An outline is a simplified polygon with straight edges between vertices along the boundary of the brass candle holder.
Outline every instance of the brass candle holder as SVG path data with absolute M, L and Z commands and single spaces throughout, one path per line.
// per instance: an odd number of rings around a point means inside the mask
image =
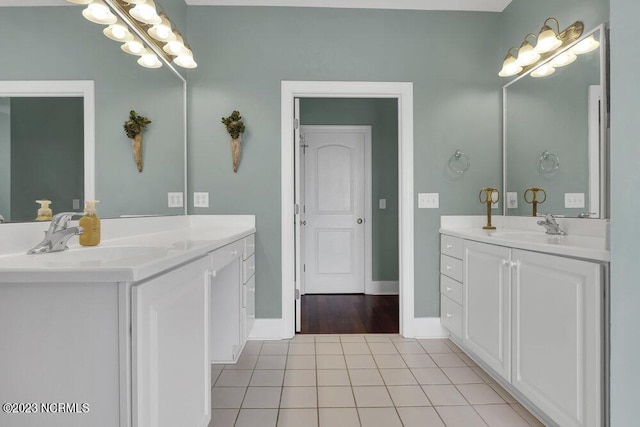
M 481 228 L 487 230 L 494 230 L 497 228 L 491 224 L 491 208 L 493 203 L 499 202 L 500 198 L 500 191 L 496 188 L 489 187 L 485 187 L 480 190 L 479 197 L 480 202 L 484 204 L 485 202 L 487 205 L 487 224 Z M 483 201 L 483 193 L 485 196 Z M 494 199 L 494 194 L 497 196 Z
M 537 210 L 538 204 L 541 204 L 545 202 L 547 197 L 546 193 L 544 189 L 539 187 L 530 187 L 525 191 L 524 198 L 525 202 L 532 204 L 532 216 L 535 217 L 537 216 Z M 539 200 L 538 195 L 541 192 L 544 196 L 543 200 Z

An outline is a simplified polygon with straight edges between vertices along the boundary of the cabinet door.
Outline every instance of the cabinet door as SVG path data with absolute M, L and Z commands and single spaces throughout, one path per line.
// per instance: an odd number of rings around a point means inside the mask
M 513 353 L 514 355 L 512 384 L 558 424 L 564 426 L 601 426 L 601 366 L 602 362 L 601 337 L 601 268 L 598 264 L 525 251 L 513 250 L 513 258 L 517 264 L 513 290 L 514 332 Z
M 510 249 L 498 246 L 465 241 L 463 292 L 463 344 L 506 380 L 510 379 L 510 338 L 511 333 L 510 318 Z
M 203 258 L 151 280 L 132 287 L 133 391 L 133 424 L 138 427 L 207 426 L 210 419 L 210 363 L 208 351 L 209 301 L 209 258 Z

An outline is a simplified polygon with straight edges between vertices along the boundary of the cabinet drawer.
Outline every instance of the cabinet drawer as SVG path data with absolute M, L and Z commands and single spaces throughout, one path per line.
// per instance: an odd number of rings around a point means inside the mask
M 462 282 L 463 272 L 463 263 L 461 259 L 452 258 L 451 256 L 441 255 L 440 272 L 445 275 L 459 282 Z
M 246 308 L 246 313 L 248 318 L 254 318 L 255 310 L 255 277 L 252 277 L 248 282 L 243 285 L 243 308 Z
M 441 294 L 441 324 L 457 337 L 460 338 L 462 334 L 462 307 L 449 298 Z
M 244 238 L 244 246 L 243 259 L 247 259 L 252 255 L 254 254 L 255 250 L 255 234 L 250 235 Z
M 229 264 L 240 257 L 244 248 L 244 244 L 242 240 L 238 241 L 222 247 L 210 253 L 212 264 L 212 268 L 214 271 L 221 270 Z
M 445 275 L 440 275 L 440 289 L 442 294 L 448 297 L 457 303 L 462 305 L 462 285 L 460 282 L 456 281 Z
M 455 258 L 462 259 L 464 251 L 463 250 L 463 239 L 442 234 L 441 237 L 441 253 Z
M 244 261 L 243 262 L 243 283 L 245 283 L 254 275 L 255 271 L 255 256 L 253 255 L 248 259 Z

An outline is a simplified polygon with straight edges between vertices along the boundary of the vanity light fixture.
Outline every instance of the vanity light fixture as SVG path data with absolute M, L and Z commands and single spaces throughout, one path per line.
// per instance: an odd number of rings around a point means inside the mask
M 557 18 L 550 17 L 546 19 L 537 37 L 533 34 L 527 34 L 519 49 L 514 47 L 510 48 L 504 60 L 499 76 L 504 77 L 510 77 L 524 74 L 545 63 L 553 56 L 580 38 L 584 30 L 584 23 L 577 21 L 565 29 L 560 31 Z M 535 77 L 541 77 L 552 74 L 556 67 L 567 65 L 576 59 L 568 55 L 551 64 L 531 75 Z M 555 23 L 556 31 L 551 27 Z M 577 55 L 576 50 L 570 53 Z
M 570 52 L 576 55 L 588 53 L 593 51 L 600 46 L 600 42 L 596 40 L 593 34 L 592 34 L 571 48 Z
M 540 66 L 531 73 L 532 78 L 533 77 L 545 77 L 550 75 L 554 73 L 556 70 L 550 63 L 547 63 Z
M 560 67 L 568 65 L 572 63 L 577 59 L 577 55 L 574 54 L 569 51 L 568 52 L 564 52 L 560 54 L 550 61 L 550 65 L 553 67 Z
M 87 5 L 82 13 L 85 18 L 92 22 L 109 26 L 103 30 L 104 35 L 110 39 L 122 43 L 121 49 L 125 52 L 140 57 L 137 62 L 141 65 L 148 68 L 158 68 L 162 66 L 159 56 L 167 63 L 172 62 L 183 68 L 193 68 L 197 67 L 190 47 L 174 26 L 167 15 L 163 12 L 158 13 L 154 0 L 66 0 L 71 3 Z

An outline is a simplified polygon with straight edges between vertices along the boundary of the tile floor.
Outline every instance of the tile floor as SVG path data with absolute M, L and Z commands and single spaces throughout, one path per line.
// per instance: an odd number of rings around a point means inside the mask
M 485 426 L 499 427 L 544 426 L 449 340 L 421 340 L 405 339 L 398 335 L 298 335 L 289 341 L 249 341 L 236 365 L 212 365 L 212 420 L 209 427 L 426 427 L 434 426 L 465 427 Z

